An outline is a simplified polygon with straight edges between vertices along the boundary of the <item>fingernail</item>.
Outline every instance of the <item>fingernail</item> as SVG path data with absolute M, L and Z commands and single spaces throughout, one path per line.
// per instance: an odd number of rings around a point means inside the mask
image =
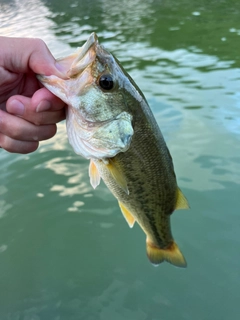
M 25 106 L 24 108 L 24 106 L 20 101 L 16 100 L 12 100 L 11 102 L 10 100 L 8 107 L 8 111 L 13 114 L 22 116 L 24 113 Z
M 45 100 L 44 100 L 40 102 L 36 108 L 36 112 L 41 112 L 49 110 L 51 107 L 51 103 L 49 101 Z

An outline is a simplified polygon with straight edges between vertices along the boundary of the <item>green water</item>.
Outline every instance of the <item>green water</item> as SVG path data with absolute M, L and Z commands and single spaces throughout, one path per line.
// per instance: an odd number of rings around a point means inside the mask
M 41 144 L 38 151 L 29 155 L 12 155 L 0 149 L 0 320 L 185 320 L 234 320 L 240 318 L 240 215 L 239 211 L 240 181 L 240 1 L 195 1 L 191 0 L 177 1 L 104 0 L 100 1 L 36 1 L 17 0 L 13 1 L 0 1 L 0 35 L 42 37 L 56 56 L 62 56 L 71 52 L 85 41 L 92 31 L 97 32 L 102 43 L 115 54 L 138 84 L 146 96 L 164 135 L 173 157 L 179 184 L 190 202 L 191 209 L 174 213 L 172 217 L 173 233 L 188 262 L 188 269 L 182 270 L 165 263 L 156 268 L 149 263 L 145 251 L 145 236 L 138 226 L 130 229 L 121 215 L 117 202 L 102 183 L 94 192 L 90 185 L 88 175 L 88 162 L 74 154 L 68 143 L 64 123 L 60 123 L 57 135 L 51 140 Z

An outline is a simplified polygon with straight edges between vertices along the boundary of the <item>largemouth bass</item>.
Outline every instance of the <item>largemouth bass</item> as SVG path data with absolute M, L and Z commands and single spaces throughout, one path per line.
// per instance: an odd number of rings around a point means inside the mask
M 99 44 L 97 36 L 93 33 L 84 45 L 71 55 L 58 61 L 66 68 L 66 79 L 61 79 L 55 76 L 49 76 L 39 75 L 38 78 L 46 88 L 65 102 L 68 106 L 66 124 L 69 141 L 76 153 L 90 160 L 89 172 L 91 185 L 96 188 L 102 179 L 118 201 L 121 210 L 130 227 L 134 227 L 135 220 L 146 234 L 147 252 L 148 258 L 153 264 L 157 265 L 164 261 L 180 267 L 186 267 L 186 261 L 173 238 L 171 231 L 170 218 L 173 210 L 188 208 L 188 202 L 177 185 L 172 159 L 160 130 L 144 96 L 136 84 L 123 68 L 115 57 Z

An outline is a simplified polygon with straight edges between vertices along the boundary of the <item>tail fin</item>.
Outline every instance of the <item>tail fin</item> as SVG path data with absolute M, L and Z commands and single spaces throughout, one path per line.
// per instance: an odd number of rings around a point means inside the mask
M 167 248 L 163 249 L 157 247 L 147 239 L 147 253 L 148 257 L 152 264 L 156 265 L 156 266 L 160 264 L 161 262 L 166 261 L 178 267 L 180 267 L 185 268 L 187 265 L 186 261 L 180 250 L 177 245 L 173 240 L 172 244 Z

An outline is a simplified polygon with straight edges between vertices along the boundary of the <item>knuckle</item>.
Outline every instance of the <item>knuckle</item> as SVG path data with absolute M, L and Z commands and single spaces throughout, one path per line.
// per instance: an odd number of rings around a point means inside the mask
M 0 118 L 0 133 L 2 134 L 4 138 L 3 138 L 5 141 L 5 137 L 8 137 L 18 140 L 20 136 L 21 138 L 23 128 L 15 122 L 15 116 L 8 116 L 10 115 L 6 112 L 2 112 Z
M 44 116 L 44 114 L 40 113 L 38 114 L 32 119 L 32 123 L 36 126 L 39 126 L 44 125 L 45 121 Z
M 19 136 L 20 138 L 22 134 L 22 130 L 19 128 L 13 128 L 15 129 L 10 131 L 12 132 L 9 132 L 9 137 L 10 137 L 15 140 L 19 140 Z
M 56 133 L 57 129 L 56 125 L 48 125 L 43 132 L 43 140 L 46 140 L 52 138 Z
M 34 121 L 33 119 L 33 124 L 36 126 L 41 126 L 43 124 L 41 120 L 42 119 L 35 119 Z
M 40 141 L 47 140 L 53 137 L 56 133 L 57 129 L 56 130 L 56 125 L 42 125 L 44 126 L 39 126 L 35 132 L 32 136 L 32 139 L 35 141 Z

